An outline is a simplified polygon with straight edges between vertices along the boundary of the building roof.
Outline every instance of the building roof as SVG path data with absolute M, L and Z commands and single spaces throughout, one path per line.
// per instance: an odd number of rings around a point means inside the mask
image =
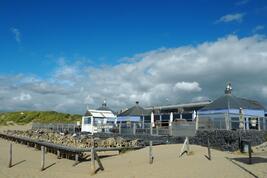
M 150 114 L 144 109 L 144 108 L 140 106 L 138 101 L 137 101 L 135 106 L 134 106 L 119 114 L 118 116 L 142 116 Z
M 171 105 L 159 106 L 152 106 L 144 108 L 147 110 L 151 109 L 149 110 L 158 109 L 166 109 L 179 108 L 194 107 L 203 107 L 211 103 L 211 101 L 203 101 L 199 102 L 186 103 L 182 104 Z
M 222 96 L 215 100 L 210 104 L 200 109 L 201 111 L 206 110 L 212 110 L 229 109 L 241 109 L 239 108 L 246 109 L 251 109 L 260 110 L 264 110 L 264 106 L 263 106 L 259 103 L 256 101 L 243 98 L 240 98 L 230 94 L 224 94 L 226 95 Z
M 99 118 L 116 118 L 116 117 L 111 111 L 99 110 L 87 110 L 87 113 L 86 111 L 85 116 L 91 116 Z
M 213 101 L 213 102 L 199 110 L 202 111 L 212 110 L 231 109 L 243 109 L 260 110 L 265 110 L 264 106 L 259 103 L 259 102 L 252 100 L 234 96 L 233 94 L 232 96 L 232 89 L 231 84 L 228 84 L 225 91 L 225 95 L 224 95 Z

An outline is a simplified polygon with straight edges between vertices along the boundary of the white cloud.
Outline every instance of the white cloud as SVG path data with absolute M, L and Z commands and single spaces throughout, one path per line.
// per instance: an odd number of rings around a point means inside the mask
M 243 13 L 237 13 L 233 14 L 228 14 L 223 16 L 215 22 L 217 23 L 224 22 L 224 23 L 236 21 L 237 22 L 242 22 L 243 18 L 245 14 Z
M 32 99 L 31 95 L 27 93 L 21 93 L 19 96 L 13 97 L 14 100 L 19 101 L 28 101 Z
M 252 31 L 254 33 L 256 33 L 264 29 L 265 27 L 263 25 L 259 25 L 255 27 Z
M 19 30 L 20 29 L 15 28 L 11 28 L 11 31 L 14 35 L 14 37 L 17 43 L 20 43 L 21 41 L 21 34 Z
M 188 92 L 201 91 L 201 88 L 199 87 L 199 83 L 195 82 L 186 82 L 182 81 L 184 82 L 177 82 L 174 87 L 174 90 L 179 91 L 186 91 Z
M 243 5 L 247 4 L 250 0 L 242 0 L 240 1 L 239 1 L 235 4 L 238 5 Z
M 263 96 L 267 98 L 267 86 L 263 86 L 261 91 Z
M 205 96 L 196 96 L 198 97 L 194 97 L 192 100 L 192 102 L 197 102 L 204 101 L 208 101 L 211 99 Z
M 131 63 L 122 63 L 112 66 L 93 67 L 89 65 L 72 64 L 60 61 L 57 68 L 48 79 L 42 79 L 37 76 L 21 75 L 6 76 L 0 75 L 0 102 L 5 104 L 1 106 L 1 110 L 55 110 L 65 112 L 80 113 L 84 113 L 87 105 L 93 108 L 98 108 L 106 97 L 108 105 L 113 109 L 116 110 L 132 106 L 138 100 L 142 106 L 146 106 L 166 104 L 174 104 L 193 101 L 205 100 L 209 98 L 213 99 L 222 95 L 227 81 L 231 81 L 233 88 L 233 94 L 258 100 L 267 105 L 267 101 L 262 97 L 267 97 L 267 92 L 264 88 L 267 84 L 266 75 L 267 77 L 267 38 L 258 35 L 241 38 L 231 35 L 213 41 L 201 43 L 195 46 L 182 46 L 175 48 L 155 50 L 130 57 Z

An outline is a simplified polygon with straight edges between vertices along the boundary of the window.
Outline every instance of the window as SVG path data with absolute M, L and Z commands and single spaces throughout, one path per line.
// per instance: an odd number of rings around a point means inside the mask
M 238 117 L 231 117 L 231 127 L 234 131 L 235 130 L 240 128 L 240 118 Z
M 84 119 L 84 124 L 91 124 L 91 117 L 87 117 L 85 118 Z
M 218 129 L 226 129 L 225 120 L 225 118 L 221 117 L 217 117 L 219 118 L 214 118 L 213 121 L 213 128 Z

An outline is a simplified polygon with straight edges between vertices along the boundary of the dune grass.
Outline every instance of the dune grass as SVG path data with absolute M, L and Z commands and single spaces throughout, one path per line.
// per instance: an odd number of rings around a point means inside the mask
M 0 113 L 0 125 L 7 125 L 10 123 L 14 123 L 22 125 L 25 124 L 32 122 L 50 123 L 54 122 L 67 123 L 73 123 L 77 121 L 80 121 L 82 116 L 81 115 L 73 114 L 75 115 L 65 113 L 61 113 L 53 111 L 21 111 L 19 112 L 8 112 Z

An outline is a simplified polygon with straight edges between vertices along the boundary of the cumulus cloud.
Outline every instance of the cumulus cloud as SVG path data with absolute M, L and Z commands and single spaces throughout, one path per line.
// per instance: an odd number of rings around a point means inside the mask
M 259 25 L 255 27 L 252 31 L 254 33 L 256 33 L 264 29 L 265 27 L 263 25 Z
M 21 34 L 18 28 L 12 28 L 10 29 L 11 31 L 14 35 L 14 37 L 17 43 L 20 43 L 21 41 Z
M 32 99 L 30 98 L 32 98 L 30 94 L 26 93 L 22 93 L 18 96 L 13 97 L 13 100 L 20 101 L 27 101 Z
M 186 82 L 182 81 L 184 82 L 177 82 L 174 87 L 174 90 L 181 91 L 191 92 L 192 91 L 201 91 L 201 88 L 199 87 L 199 83 L 195 82 Z
M 231 80 L 233 88 L 233 94 L 257 100 L 267 105 L 267 82 L 266 78 L 267 74 L 267 38 L 257 35 L 241 38 L 231 35 L 213 41 L 201 43 L 195 46 L 182 46 L 175 48 L 163 48 L 132 56 L 127 58 L 132 62 L 123 62 L 117 65 L 111 66 L 93 67 L 89 65 L 71 64 L 64 62 L 60 62 L 57 69 L 46 79 L 36 76 L 22 75 L 24 74 L 6 76 L 0 75 L 0 99 L 2 111 L 19 110 L 55 110 L 64 112 L 83 113 L 87 106 L 91 108 L 98 108 L 105 98 L 109 106 L 116 111 L 134 105 L 135 101 L 139 101 L 142 106 L 173 104 L 211 99 L 215 99 L 223 94 L 227 82 Z
M 243 13 L 236 13 L 234 14 L 228 14 L 221 17 L 219 17 L 221 18 L 217 20 L 216 23 L 224 22 L 225 23 L 236 21 L 237 22 L 242 22 L 243 18 L 245 14 Z

